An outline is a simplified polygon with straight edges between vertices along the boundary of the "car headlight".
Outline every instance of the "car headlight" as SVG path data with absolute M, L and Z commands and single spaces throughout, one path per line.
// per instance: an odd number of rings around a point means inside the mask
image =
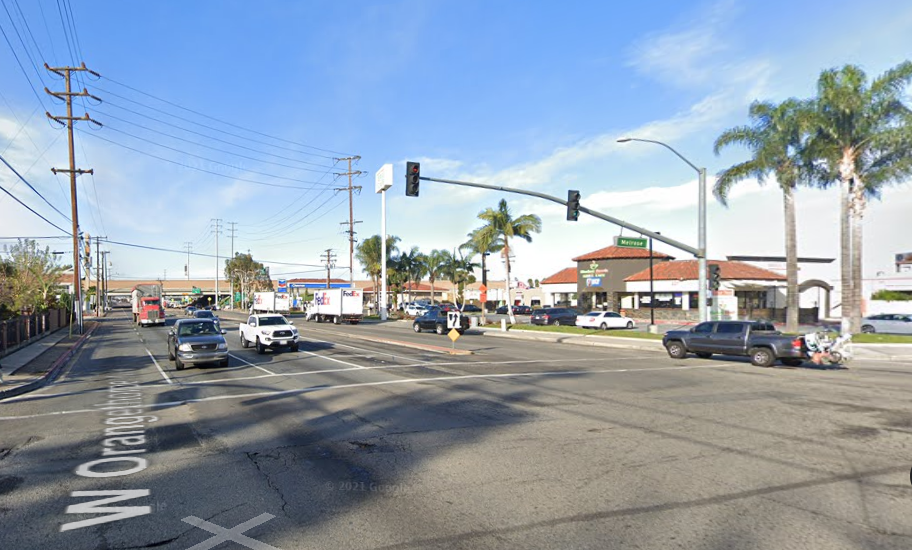
M 296 328 L 292 328 L 292 333 L 296 335 L 297 333 L 298 335 L 298 330 Z
M 223 351 L 227 350 L 228 348 L 226 343 L 219 343 L 217 347 L 218 350 Z
M 267 336 L 271 336 L 271 332 L 266 330 L 260 330 L 261 334 Z
M 179 344 L 178 350 L 181 351 L 187 352 L 192 351 L 191 345 L 189 343 Z

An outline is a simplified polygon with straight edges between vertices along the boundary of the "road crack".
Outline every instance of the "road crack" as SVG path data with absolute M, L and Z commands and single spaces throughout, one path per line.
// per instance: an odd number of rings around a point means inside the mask
M 258 452 L 244 452 L 248 459 L 253 463 L 256 468 L 264 477 L 268 486 L 276 493 L 282 502 L 281 507 L 282 512 L 285 517 L 290 517 L 286 510 L 288 503 L 283 493 L 277 484 L 272 479 L 273 474 L 270 473 L 263 468 L 260 463 L 261 458 L 269 459 L 272 461 L 277 461 L 281 460 L 285 468 L 283 471 L 287 471 L 289 467 L 287 461 L 280 456 L 276 456 L 268 454 L 262 454 Z

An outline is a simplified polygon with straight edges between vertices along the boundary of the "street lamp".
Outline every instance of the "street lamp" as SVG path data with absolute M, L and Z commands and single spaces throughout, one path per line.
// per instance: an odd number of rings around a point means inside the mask
M 697 172 L 699 177 L 698 201 L 698 296 L 699 318 L 701 322 L 707 321 L 707 292 L 706 237 L 706 168 L 699 168 L 673 148 L 667 144 L 656 140 L 636 138 L 621 138 L 616 141 L 622 144 L 631 141 L 636 141 L 656 144 L 667 148 Z

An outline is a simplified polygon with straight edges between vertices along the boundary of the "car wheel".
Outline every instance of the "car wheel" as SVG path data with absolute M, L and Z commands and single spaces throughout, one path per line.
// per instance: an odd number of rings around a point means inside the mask
M 676 341 L 672 341 L 666 345 L 666 349 L 670 357 L 676 359 L 682 359 L 686 357 L 687 353 L 686 347 L 680 342 Z
M 785 358 L 780 360 L 782 364 L 791 367 L 797 367 L 803 365 L 803 360 L 798 358 Z
M 600 326 L 599 325 L 600 330 L 607 330 L 607 324 L 603 322 Z
M 266 346 L 261 343 L 259 338 L 257 337 L 255 345 L 256 345 L 256 350 L 258 354 L 264 354 L 266 350 Z
M 861 328 L 861 332 L 864 333 L 876 333 L 875 328 L 871 325 L 863 325 Z
M 291 346 L 291 350 L 296 352 L 300 351 L 301 347 L 301 345 L 299 341 L 298 343 L 296 343 Z
M 175 356 L 174 351 L 170 344 L 169 343 L 169 347 L 168 354 L 169 360 L 173 361 L 175 360 Z
M 444 325 L 440 324 L 436 324 L 435 330 L 438 335 L 442 335 L 445 333 L 445 329 Z
M 419 333 L 421 332 L 421 328 L 419 324 L 420 323 L 415 322 L 414 324 L 413 322 L 413 329 L 415 333 Z
M 242 333 L 240 336 L 240 343 L 243 349 L 244 348 L 248 348 L 250 343 L 249 342 Z
M 219 362 L 219 367 L 226 368 L 229 366 L 229 361 L 230 360 L 226 359 Z
M 626 325 L 627 330 L 628 329 L 630 329 L 634 328 L 634 324 L 632 321 L 628 321 Z
M 177 356 L 175 359 L 175 364 L 176 370 L 180 371 L 184 369 L 184 364 Z
M 752 364 L 756 366 L 767 367 L 771 366 L 775 361 L 776 359 L 772 352 L 769 348 L 764 348 L 758 347 L 756 348 L 752 348 L 749 353 L 750 355 Z
M 560 320 L 555 320 L 553 323 L 554 326 L 561 326 L 561 324 Z

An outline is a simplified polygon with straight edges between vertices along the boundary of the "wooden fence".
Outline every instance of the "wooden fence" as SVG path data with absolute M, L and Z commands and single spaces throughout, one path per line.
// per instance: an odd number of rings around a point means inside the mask
M 23 315 L 0 322 L 0 356 L 8 355 L 31 341 L 70 324 L 69 312 L 64 309 L 50 309 L 43 312 Z

